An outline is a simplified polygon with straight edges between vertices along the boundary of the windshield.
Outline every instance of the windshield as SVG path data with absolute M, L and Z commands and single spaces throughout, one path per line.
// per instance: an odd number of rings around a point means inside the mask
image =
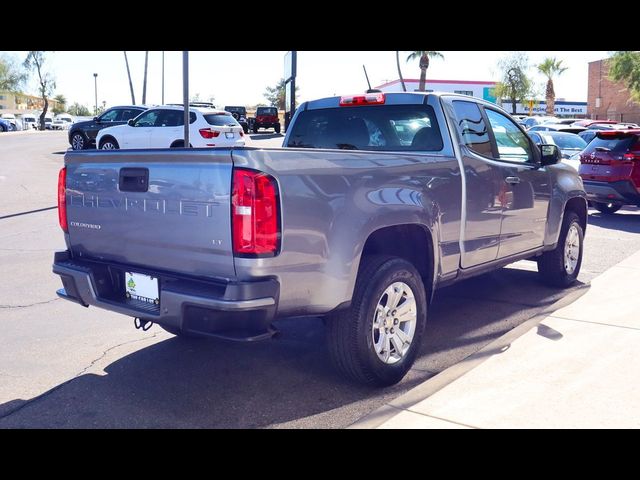
M 545 139 L 549 138 L 551 141 L 551 143 L 555 143 L 560 149 L 567 150 L 582 150 L 586 147 L 587 143 L 581 138 L 577 135 L 573 134 L 547 134 L 549 135 L 541 134 Z
M 343 107 L 302 111 L 298 116 L 288 141 L 287 147 L 372 150 L 377 151 L 396 151 L 400 150 L 417 151 L 440 151 L 443 147 L 443 143 L 438 125 L 432 107 L 424 105 L 385 105 L 384 107 L 374 106 Z
M 218 114 L 205 114 L 204 117 L 208 124 L 215 126 L 238 126 L 239 124 L 232 115 Z

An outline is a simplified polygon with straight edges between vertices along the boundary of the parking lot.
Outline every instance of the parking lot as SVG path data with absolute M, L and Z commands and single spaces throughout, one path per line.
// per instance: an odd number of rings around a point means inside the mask
M 254 344 L 241 344 L 210 340 L 188 340 L 172 336 L 156 326 L 144 333 L 133 328 L 133 319 L 95 308 L 86 309 L 56 298 L 55 291 L 61 286 L 58 277 L 51 273 L 52 252 L 65 248 L 55 209 L 57 174 L 67 147 L 67 132 L 34 132 L 4 134 L 0 140 L 0 256 L 4 286 L 0 292 L 0 320 L 3 348 L 0 352 L 0 427 L 130 427 L 343 428 L 428 378 L 458 362 L 556 302 L 578 295 L 595 276 L 640 249 L 640 211 L 629 208 L 609 217 L 590 209 L 583 265 L 577 286 L 567 292 L 546 287 L 539 283 L 534 263 L 519 263 L 439 291 L 429 313 L 426 339 L 413 369 L 401 383 L 389 389 L 376 390 L 353 385 L 341 379 L 329 365 L 322 320 L 315 318 L 281 320 L 276 324 L 281 333 L 275 340 Z M 281 134 L 250 135 L 249 146 L 278 146 L 282 140 Z

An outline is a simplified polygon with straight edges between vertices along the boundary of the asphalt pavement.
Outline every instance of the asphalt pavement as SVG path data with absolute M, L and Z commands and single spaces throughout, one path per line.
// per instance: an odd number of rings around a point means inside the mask
M 132 318 L 59 300 L 54 296 L 61 283 L 51 272 L 52 252 L 65 246 L 58 226 L 56 209 L 42 210 L 56 206 L 57 174 L 68 146 L 65 132 L 35 132 L 21 135 L 0 134 L 0 263 L 4 279 L 0 293 L 0 428 L 62 427 L 66 428 L 91 427 L 344 428 L 448 368 L 455 365 L 575 291 L 578 296 L 587 282 L 640 249 L 640 212 L 630 208 L 608 217 L 590 210 L 583 267 L 576 287 L 566 292 L 541 285 L 533 264 L 526 261 L 438 291 L 430 310 L 426 338 L 414 367 L 400 385 L 379 391 L 342 381 L 329 364 L 322 321 L 316 318 L 279 320 L 280 335 L 276 340 L 250 345 L 210 340 L 183 340 L 154 327 L 145 333 L 134 329 Z M 255 145 L 277 146 L 283 137 L 250 135 Z

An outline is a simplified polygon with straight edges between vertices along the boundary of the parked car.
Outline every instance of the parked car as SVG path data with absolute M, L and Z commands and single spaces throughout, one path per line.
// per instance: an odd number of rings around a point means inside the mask
M 68 114 L 58 114 L 53 120 L 52 125 L 52 129 L 57 130 L 66 130 L 70 128 L 74 121 L 72 116 Z
M 13 131 L 14 129 L 13 125 L 7 120 L 0 118 L 0 132 L 6 132 Z
M 585 130 L 585 127 L 581 127 L 579 126 L 550 123 L 543 123 L 545 124 L 536 125 L 528 129 L 528 132 L 539 132 L 554 131 L 570 133 L 577 134 Z
M 39 118 L 35 115 L 31 114 L 23 114 L 21 117 L 22 122 L 25 130 L 30 129 L 37 129 L 38 127 Z
M 258 133 L 260 128 L 274 128 L 275 133 L 280 133 L 281 127 L 278 115 L 278 109 L 275 107 L 257 107 L 256 113 L 255 120 L 252 127 L 253 133 Z
M 578 133 L 578 136 L 581 138 L 588 144 L 594 139 L 598 131 L 599 130 L 591 129 L 587 129 L 583 131 Z
M 45 130 L 52 130 L 53 128 L 53 117 L 52 117 L 48 115 L 44 116 Z
M 581 120 L 580 119 L 574 118 L 560 118 L 554 117 L 549 120 L 546 123 L 556 124 L 571 125 L 576 122 Z
M 577 172 L 559 163 L 560 153 L 556 145 L 536 146 L 507 113 L 492 103 L 473 97 L 441 93 L 375 93 L 321 99 L 301 104 L 293 116 L 282 148 L 267 149 L 151 150 L 66 154 L 58 185 L 58 213 L 68 249 L 55 253 L 53 270 L 64 283 L 57 295 L 84 306 L 94 306 L 134 317 L 134 325 L 147 330 L 154 322 L 175 335 L 214 337 L 250 341 L 272 338 L 275 318 L 325 316 L 331 362 L 349 379 L 370 385 L 387 386 L 402 380 L 422 347 L 430 302 L 437 288 L 526 259 L 536 259 L 542 280 L 558 288 L 573 285 L 580 271 L 587 218 L 587 199 Z M 83 184 L 81 175 L 100 178 Z M 500 144 L 493 141 L 498 130 L 502 134 Z
M 134 118 L 148 109 L 148 106 L 134 105 L 121 106 L 111 107 L 99 116 L 87 121 L 78 121 L 72 124 L 69 129 L 68 140 L 73 150 L 80 150 L 95 147 L 97 134 L 102 129 L 117 125 L 125 124 L 129 120 Z
M 547 116 L 529 116 L 531 117 L 527 117 L 524 121 L 524 125 L 527 129 L 540 124 L 547 123 L 550 121 L 555 119 L 557 117 Z
M 579 153 L 587 147 L 587 142 L 579 136 L 572 133 L 557 131 L 533 132 L 529 131 L 528 134 L 537 145 L 548 144 L 553 144 L 557 145 L 561 152 L 562 158 L 562 162 L 572 166 L 577 172 L 580 164 Z
M 613 214 L 625 205 L 640 206 L 640 129 L 627 129 L 625 130 L 598 130 L 594 138 L 580 155 L 581 164 L 579 170 L 588 199 L 594 208 L 605 214 Z
M 8 113 L 2 113 L 0 117 L 1 118 L 9 122 L 13 126 L 13 130 L 18 131 L 24 130 L 23 129 L 23 124 L 21 120 L 17 118 L 14 114 Z
M 150 109 L 126 124 L 108 128 L 100 131 L 96 139 L 98 147 L 105 150 L 125 148 L 175 148 L 184 146 L 184 107 L 170 106 L 164 106 Z M 235 146 L 243 146 L 245 142 L 243 129 L 231 114 L 224 111 L 193 107 L 190 111 L 190 143 L 192 147 Z
M 601 120 L 587 119 L 583 119 L 585 120 L 580 120 L 575 122 L 573 125 L 575 126 L 588 127 L 592 125 L 597 123 L 600 124 L 614 124 L 618 123 L 618 122 L 610 120 Z
M 231 113 L 238 122 L 243 128 L 244 134 L 248 133 L 249 129 L 247 117 L 247 112 L 245 106 L 225 106 L 224 110 Z

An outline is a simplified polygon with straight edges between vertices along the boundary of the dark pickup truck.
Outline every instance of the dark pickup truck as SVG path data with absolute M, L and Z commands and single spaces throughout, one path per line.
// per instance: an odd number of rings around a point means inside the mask
M 273 334 L 272 320 L 283 317 L 321 316 L 326 318 L 330 356 L 337 369 L 354 381 L 381 386 L 397 383 L 411 367 L 424 335 L 429 303 L 436 288 L 525 259 L 537 261 L 542 280 L 555 287 L 568 287 L 580 272 L 588 207 L 582 182 L 573 168 L 563 165 L 556 145 L 536 146 L 518 124 L 497 105 L 467 96 L 429 93 L 371 93 L 311 101 L 299 106 L 281 149 L 232 148 L 68 152 L 58 180 L 59 216 L 68 249 L 55 254 L 53 269 L 64 285 L 57 295 L 86 307 L 91 305 L 135 317 L 137 326 L 146 328 L 154 322 L 175 335 L 203 335 L 247 341 L 268 338 Z

